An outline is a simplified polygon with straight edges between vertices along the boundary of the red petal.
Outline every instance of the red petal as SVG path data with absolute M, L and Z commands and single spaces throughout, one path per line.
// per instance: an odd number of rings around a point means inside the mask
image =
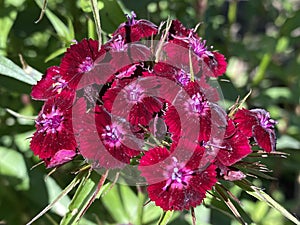
M 129 25 L 126 23 L 122 23 L 118 28 L 113 34 L 113 36 L 116 36 L 121 35 L 123 39 L 124 39 L 128 42 L 134 42 L 138 41 L 143 38 L 147 37 L 151 37 L 151 36 L 156 34 L 157 32 L 157 26 L 151 22 L 147 20 L 136 20 L 134 25 Z
M 253 127 L 253 130 L 254 138 L 258 145 L 267 152 L 270 152 L 275 151 L 276 142 L 276 138 L 274 132 L 270 131 L 269 131 L 258 125 L 257 125 Z
M 237 125 L 238 129 L 247 137 L 251 137 L 253 136 L 252 131 L 253 126 L 258 125 L 259 125 L 259 122 L 255 114 L 250 111 L 246 109 L 239 109 L 234 116 L 234 121 Z
M 45 100 L 58 94 L 63 90 L 56 86 L 55 86 L 61 77 L 60 72 L 60 68 L 56 66 L 51 66 L 53 67 L 48 68 L 46 72 L 38 83 L 32 87 L 32 91 L 31 94 L 32 98 L 38 100 Z M 57 87 L 58 89 L 55 88 Z
M 232 165 L 240 160 L 245 157 L 252 152 L 248 140 L 243 133 L 236 129 L 234 133 L 233 134 L 232 126 L 232 122 L 231 120 L 227 122 L 229 124 L 225 134 L 225 138 L 222 145 L 219 150 L 217 157 L 218 159 L 223 165 L 228 166 Z

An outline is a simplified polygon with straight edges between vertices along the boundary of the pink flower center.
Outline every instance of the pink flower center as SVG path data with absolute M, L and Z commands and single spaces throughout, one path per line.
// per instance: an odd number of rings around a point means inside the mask
M 140 101 L 141 101 L 141 100 L 143 96 L 144 91 L 139 85 L 135 84 L 130 84 L 132 85 L 129 85 L 125 87 L 125 91 L 127 96 L 127 101 L 132 103 L 136 103 Z
M 125 44 L 125 42 L 120 35 L 112 42 L 111 42 L 110 46 L 112 50 L 112 51 L 117 52 L 121 52 L 127 50 L 127 44 Z
M 208 105 L 207 101 L 205 101 L 200 93 L 198 91 L 198 93 L 193 95 L 191 99 L 188 100 L 188 111 L 191 112 L 200 114 L 204 113 L 206 107 L 207 109 Z
M 275 124 L 277 123 L 276 121 L 270 118 L 270 114 L 264 110 L 260 110 L 259 109 L 255 110 L 251 110 L 257 113 L 256 114 L 259 120 L 261 126 L 266 129 L 273 129 Z
M 78 66 L 78 72 L 81 73 L 85 73 L 91 71 L 93 67 L 94 63 L 91 57 L 87 56 L 83 62 Z
M 58 93 L 59 94 L 61 93 L 63 89 L 67 86 L 68 82 L 67 82 L 59 76 L 54 77 L 52 79 L 56 82 L 52 84 L 53 91 Z
M 52 109 L 52 111 L 48 114 L 42 114 L 40 118 L 35 122 L 43 128 L 38 131 L 41 132 L 54 133 L 58 132 L 61 128 L 62 123 L 64 119 L 63 114 L 53 106 Z
M 121 131 L 120 127 L 119 127 L 115 125 L 107 125 L 106 127 L 105 125 L 104 133 L 102 135 L 103 140 L 105 144 L 107 144 L 111 147 L 118 147 L 122 144 L 121 142 L 123 135 L 123 133 Z
M 179 69 L 181 70 L 177 73 L 176 73 L 175 77 L 178 82 L 183 86 L 186 86 L 190 81 L 190 74 L 185 72 L 183 69 Z
M 194 173 L 193 171 L 185 167 L 179 163 L 176 157 L 173 157 L 173 164 L 167 167 L 167 170 L 165 174 L 166 179 L 167 177 L 166 184 L 163 188 L 164 191 L 168 190 L 171 187 L 181 189 L 184 187 L 182 186 L 187 186 L 189 181 L 191 177 Z
M 127 17 L 127 21 L 126 24 L 130 26 L 134 25 L 136 22 L 135 17 L 136 19 L 136 15 L 132 10 L 131 15 L 131 16 L 127 14 L 126 17 Z
M 200 57 L 205 53 L 206 53 L 207 50 L 206 45 L 206 41 L 198 38 L 192 37 L 190 37 L 189 42 L 190 46 L 197 56 L 198 55 Z

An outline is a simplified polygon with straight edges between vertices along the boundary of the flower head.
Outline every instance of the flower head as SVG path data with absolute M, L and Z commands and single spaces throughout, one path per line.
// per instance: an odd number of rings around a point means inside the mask
M 216 181 L 216 177 L 215 166 L 211 165 L 201 165 L 200 161 L 203 153 L 200 149 L 196 149 L 191 158 L 187 161 L 183 161 L 179 158 L 172 156 L 170 151 L 165 148 L 158 147 L 150 150 L 141 158 L 139 168 L 149 185 L 147 189 L 148 190 L 149 198 L 164 210 L 188 210 L 192 207 L 200 205 L 206 194 L 206 191 L 210 190 Z
M 141 147 L 137 141 L 140 141 L 129 133 L 131 129 L 129 124 L 124 120 L 122 118 L 114 117 L 102 107 L 96 105 L 94 109 L 91 109 L 88 113 L 86 110 L 86 106 L 83 99 L 79 99 L 74 108 L 74 117 L 81 119 L 74 125 L 74 129 L 77 136 L 77 140 L 80 146 L 79 151 L 86 159 L 92 162 L 95 168 L 105 168 L 109 169 L 114 168 L 121 168 L 130 163 L 131 158 L 140 154 Z
M 121 24 L 113 34 L 113 36 L 119 36 L 119 35 L 125 39 L 127 43 L 139 41 L 140 39 L 154 35 L 157 33 L 157 26 L 147 20 L 135 20 L 136 16 L 134 12 L 132 12 L 131 15 L 127 15 L 127 20 L 126 22 Z
M 62 75 L 63 79 L 64 79 L 68 82 L 68 86 L 74 89 L 76 88 L 83 75 L 89 73 L 94 69 L 96 60 L 100 61 L 100 60 L 104 58 L 105 54 L 105 49 L 106 48 L 102 47 L 99 52 L 98 47 L 98 41 L 90 39 L 83 39 L 81 42 L 71 45 L 68 49 L 61 61 L 60 67 L 60 71 Z
M 75 139 L 72 126 L 72 116 L 71 112 L 72 107 L 73 95 L 67 95 L 67 93 L 63 93 L 57 97 L 53 97 L 47 100 L 44 105 L 36 121 L 36 131 L 33 136 L 31 141 L 30 146 L 36 156 L 37 155 L 42 159 L 43 159 L 48 167 L 56 166 L 72 159 L 75 155 L 77 145 Z M 57 155 L 58 152 L 62 151 L 63 149 L 68 157 L 63 157 Z
M 274 128 L 276 121 L 270 118 L 270 114 L 266 110 L 262 109 L 254 109 L 250 110 L 244 109 L 239 109 L 234 116 L 234 121 L 237 125 L 237 126 L 245 136 L 249 138 L 253 137 L 259 146 L 267 152 L 271 152 L 275 150 L 276 140 Z
M 120 82 L 118 86 L 113 87 L 108 90 L 103 97 L 104 102 L 104 106 L 111 112 L 113 109 L 115 114 L 123 117 L 127 117 L 128 121 L 133 125 L 148 125 L 149 121 L 152 119 L 153 115 L 161 110 L 163 105 L 161 101 L 158 98 L 147 95 L 147 90 L 144 85 L 139 85 L 139 79 L 128 84 L 125 82 Z
M 232 120 L 228 120 L 228 124 L 226 130 L 223 141 L 215 144 L 216 143 L 204 143 L 205 148 L 215 148 L 218 150 L 217 159 L 219 162 L 226 166 L 230 166 L 234 164 L 251 153 L 251 147 L 248 140 L 235 126 Z

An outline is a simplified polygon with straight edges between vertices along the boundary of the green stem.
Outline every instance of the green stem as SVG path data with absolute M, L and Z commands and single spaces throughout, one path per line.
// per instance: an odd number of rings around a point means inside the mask
M 229 4 L 228 15 L 228 19 L 230 26 L 234 23 L 236 22 L 237 9 L 237 5 L 238 1 L 236 0 L 232 0 L 232 2 L 231 0 Z
M 142 187 L 137 186 L 139 187 L 137 187 L 138 191 L 138 201 L 137 218 L 137 225 L 142 225 L 143 223 L 143 215 L 144 209 L 145 195 L 143 191 Z
M 271 53 L 265 53 L 261 61 L 257 71 L 253 79 L 253 85 L 255 86 L 259 84 L 264 78 L 266 70 L 271 61 Z
M 93 15 L 95 22 L 96 28 L 98 39 L 99 45 L 98 50 L 102 49 L 101 48 L 102 42 L 102 37 L 101 33 L 102 33 L 100 17 L 99 12 L 98 4 L 97 0 L 90 0 L 92 8 Z
M 157 224 L 158 225 L 166 225 L 168 223 L 172 216 L 174 211 L 163 211 L 163 213 L 160 218 Z

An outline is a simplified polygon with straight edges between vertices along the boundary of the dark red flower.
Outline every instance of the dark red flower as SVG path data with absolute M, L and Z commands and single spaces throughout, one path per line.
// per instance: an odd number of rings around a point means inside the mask
M 183 36 L 187 37 L 190 33 L 191 30 L 186 28 L 179 20 L 172 20 L 172 23 L 169 31 L 170 35 L 170 39 L 171 38 L 175 36 Z
M 149 121 L 151 120 L 154 113 L 159 112 L 162 108 L 163 104 L 158 98 L 146 95 L 149 91 L 146 87 L 142 79 L 138 80 L 133 80 L 129 84 L 128 81 L 121 82 L 116 86 L 111 88 L 107 91 L 103 97 L 104 105 L 109 111 L 116 115 L 126 118 L 133 125 L 148 125 Z
M 253 110 L 242 109 L 238 110 L 234 116 L 234 121 L 237 125 L 237 126 L 245 136 L 249 138 L 252 136 L 259 146 L 267 152 L 275 151 L 276 142 L 276 138 L 274 128 L 276 121 L 270 118 L 270 113 L 263 109 L 251 109 Z
M 188 210 L 192 207 L 200 205 L 206 194 L 206 191 L 210 190 L 216 182 L 216 174 L 214 165 L 205 165 L 201 164 L 201 159 L 203 155 L 203 149 L 197 148 L 188 160 L 183 160 L 178 157 L 172 156 L 169 150 L 161 147 L 157 147 L 148 151 L 141 159 L 138 169 L 141 171 L 141 175 L 146 178 L 148 185 L 148 197 L 164 210 Z M 183 151 L 193 151 L 193 149 L 186 149 Z
M 204 60 L 212 71 L 211 75 L 210 76 L 216 77 L 220 76 L 226 72 L 227 64 L 225 57 L 220 53 L 216 51 L 212 51 L 205 55 Z
M 151 59 L 152 54 L 150 50 L 147 46 L 137 43 L 125 43 L 125 40 L 119 35 L 109 41 L 106 47 L 109 52 L 111 57 L 110 62 L 111 67 L 115 74 L 118 71 L 124 71 L 124 68 L 131 68 L 132 66 L 136 66 L 142 62 L 147 61 Z M 121 78 L 124 77 L 123 75 Z
M 157 76 L 164 77 L 171 80 L 176 82 L 176 83 L 182 87 L 186 87 L 192 80 L 191 74 L 186 70 L 183 68 L 177 68 L 169 64 L 163 62 L 159 62 L 154 65 L 154 71 Z
M 48 167 L 56 166 L 72 159 L 75 155 L 77 145 L 75 139 L 72 126 L 72 107 L 73 95 L 69 93 L 65 92 L 58 96 L 48 99 L 45 103 L 36 121 L 36 131 L 33 136 L 31 141 L 30 146 L 34 153 L 34 154 L 39 156 L 45 162 Z
M 196 141 L 209 140 L 211 133 L 211 114 L 210 103 L 206 100 L 204 95 L 199 90 L 194 92 L 188 90 L 188 94 L 179 93 L 176 99 L 173 103 L 173 105 L 168 106 L 164 118 L 169 130 L 174 137 L 178 137 L 178 136 L 186 138 L 189 137 L 191 141 Z
M 74 129 L 76 134 L 76 138 L 80 146 L 79 150 L 82 156 L 92 163 L 93 167 L 98 168 L 121 168 L 130 163 L 131 158 L 140 154 L 141 147 L 140 140 L 138 139 L 131 133 L 130 124 L 123 119 L 112 115 L 106 111 L 103 107 L 96 105 L 94 109 L 86 113 L 86 105 L 83 99 L 79 99 L 76 104 L 74 110 L 74 117 L 78 119 L 77 123 L 74 124 Z
M 132 11 L 131 16 L 126 14 L 127 20 L 126 22 L 121 24 L 113 34 L 113 36 L 118 36 L 120 35 L 127 43 L 132 42 L 139 41 L 140 39 L 154 35 L 157 33 L 157 26 L 151 22 L 147 20 L 135 20 L 136 16 L 134 12 L 133 13 Z
M 56 66 L 51 66 L 53 67 L 48 68 L 46 72 L 38 83 L 32 87 L 32 90 L 31 95 L 33 99 L 40 100 L 46 100 L 49 98 L 59 94 L 66 88 L 68 87 L 68 83 L 62 76 L 60 72 L 60 68 Z
M 209 151 L 212 151 L 216 153 L 217 153 L 217 160 L 222 164 L 226 166 L 230 166 L 241 160 L 241 159 L 245 157 L 252 152 L 251 149 L 249 142 L 247 138 L 240 130 L 236 128 L 232 120 L 229 119 L 225 134 L 223 140 L 211 140 L 207 142 L 202 142 L 202 146 L 206 148 L 208 152 Z
M 206 41 L 197 35 L 194 29 L 188 29 L 183 26 L 179 21 L 175 20 L 176 21 L 172 21 L 172 25 L 170 31 L 171 35 L 170 36 L 170 40 L 167 46 L 170 45 L 171 47 L 165 48 L 168 53 L 168 56 L 173 59 L 177 59 L 177 62 L 180 56 L 186 59 L 189 59 L 189 52 L 190 48 L 193 52 L 192 57 L 193 59 L 194 55 L 198 56 L 197 62 L 200 63 L 200 66 L 203 66 L 201 60 L 205 60 L 204 61 L 210 69 L 210 71 L 204 70 L 201 72 L 207 77 L 217 77 L 225 73 L 227 65 L 225 56 L 216 51 L 207 50 Z M 178 51 L 179 47 L 188 49 L 186 51 L 182 50 Z M 192 60 L 194 66 L 195 65 L 194 60 Z M 177 48 L 173 47 L 177 45 Z
M 60 67 L 60 71 L 64 80 L 68 81 L 68 86 L 75 90 L 79 82 L 83 77 L 83 75 L 89 74 L 89 76 L 85 77 L 86 81 L 81 81 L 86 85 L 91 84 L 93 80 L 89 82 L 88 79 L 95 79 L 95 77 L 99 78 L 101 81 L 105 80 L 106 75 L 104 75 L 106 72 L 105 67 L 101 68 L 102 74 L 98 74 L 99 72 L 99 68 L 94 72 L 96 73 L 91 75 L 92 70 L 95 68 L 96 64 L 95 61 L 100 62 L 105 56 L 105 46 L 101 47 L 100 52 L 98 49 L 99 46 L 98 41 L 90 39 L 83 39 L 81 42 L 71 45 L 68 49 L 61 61 Z

